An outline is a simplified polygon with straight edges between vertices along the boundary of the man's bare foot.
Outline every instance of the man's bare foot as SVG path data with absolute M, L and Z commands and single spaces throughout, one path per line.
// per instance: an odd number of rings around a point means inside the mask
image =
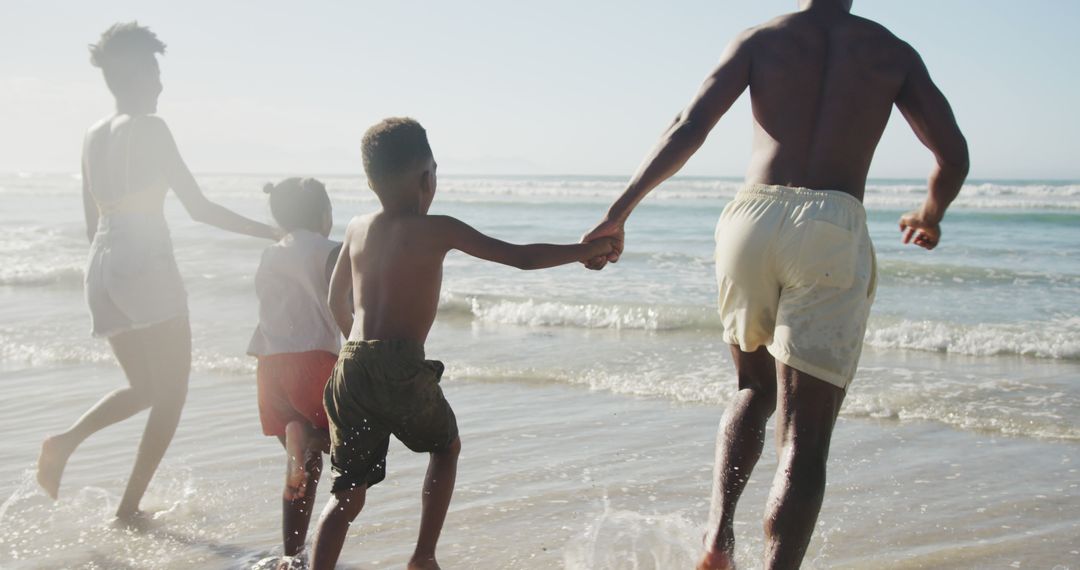
M 306 428 L 301 422 L 294 421 L 289 423 L 286 428 L 286 441 L 287 467 L 284 499 L 291 501 L 300 499 L 305 496 L 307 482 L 309 475 L 306 468 L 308 436 Z
M 717 551 L 707 551 L 703 556 L 697 566 L 697 570 L 735 570 L 734 558 L 730 553 Z
M 37 481 L 44 491 L 53 499 L 57 500 L 61 480 L 68 458 L 73 451 L 71 447 L 64 444 L 59 438 L 54 436 L 43 440 L 37 466 Z
M 299 556 L 282 556 L 279 560 L 276 570 L 300 570 L 308 568 L 305 561 Z
M 735 570 L 734 555 L 734 532 L 729 526 L 717 529 L 715 535 L 709 532 L 703 534 L 702 541 L 705 552 L 701 560 L 697 566 L 697 570 Z
M 407 570 L 441 570 L 441 568 L 436 560 L 433 556 L 418 557 L 416 554 L 410 560 L 407 566 Z

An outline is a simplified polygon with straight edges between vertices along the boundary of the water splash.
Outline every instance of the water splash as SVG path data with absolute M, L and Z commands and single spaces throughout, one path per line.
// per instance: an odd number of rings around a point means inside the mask
M 699 554 L 696 545 L 700 543 L 701 529 L 679 512 L 667 514 L 647 514 L 631 511 L 613 509 L 606 494 L 602 500 L 602 513 L 592 522 L 587 525 L 584 533 L 571 539 L 564 549 L 564 567 L 570 570 L 647 570 L 652 569 L 661 570 L 693 567 Z

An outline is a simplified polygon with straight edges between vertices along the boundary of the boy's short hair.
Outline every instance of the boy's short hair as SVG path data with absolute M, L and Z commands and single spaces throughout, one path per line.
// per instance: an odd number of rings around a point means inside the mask
M 363 137 L 362 148 L 363 166 L 369 181 L 377 185 L 404 173 L 418 162 L 431 158 L 433 154 L 427 138 L 426 131 L 416 120 L 406 117 L 394 117 L 385 119 L 369 128 Z
M 145 69 L 140 69 L 141 65 L 147 63 L 157 54 L 165 54 L 166 45 L 147 27 L 141 26 L 135 21 L 112 24 L 101 36 L 98 43 L 89 45 L 91 65 L 102 69 L 109 87 L 115 94 L 118 89 L 123 89 L 130 81 L 133 75 Z
M 330 210 L 331 204 L 324 184 L 313 178 L 292 177 L 284 180 L 278 184 L 268 183 L 263 188 L 264 192 L 269 195 L 271 212 L 275 220 L 281 228 L 289 232 L 299 229 L 304 229 L 315 232 L 322 231 L 326 212 Z

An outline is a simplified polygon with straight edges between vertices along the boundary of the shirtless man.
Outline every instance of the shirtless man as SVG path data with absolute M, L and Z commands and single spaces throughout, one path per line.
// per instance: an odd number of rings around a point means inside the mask
M 636 205 L 655 187 L 677 172 L 704 142 L 710 130 L 748 87 L 755 121 L 753 151 L 744 189 L 724 210 L 716 231 L 720 313 L 737 372 L 739 390 L 726 409 L 719 428 L 709 531 L 699 568 L 732 568 L 734 547 L 733 521 L 736 503 L 762 451 L 766 421 L 779 408 L 776 433 L 779 463 L 765 513 L 766 568 L 798 568 L 810 540 L 824 494 L 828 450 L 835 420 L 856 367 L 875 286 L 876 266 L 861 203 L 871 159 L 895 104 L 936 159 L 924 205 L 900 218 L 901 241 L 932 250 L 941 240 L 940 220 L 960 189 L 968 171 L 968 149 L 944 95 L 936 88 L 917 52 L 879 24 L 850 14 L 851 0 L 799 0 L 800 10 L 739 34 L 689 106 L 673 122 L 599 225 L 583 238 L 615 237 L 616 251 L 586 264 L 594 270 L 618 259 L 623 247 L 624 223 Z
M 443 261 L 448 252 L 455 249 L 475 257 L 523 269 L 538 269 L 604 257 L 613 251 L 613 238 L 600 238 L 589 243 L 565 245 L 532 244 L 514 245 L 487 236 L 454 218 L 428 214 L 437 187 L 436 164 L 423 127 L 412 119 L 391 117 L 370 128 L 364 137 L 362 148 L 365 172 L 382 208 L 374 214 L 354 218 L 348 226 L 330 284 L 329 303 L 331 313 L 348 340 L 326 388 L 324 401 L 330 425 L 333 496 L 321 516 L 313 546 L 312 569 L 320 570 L 334 567 L 350 524 L 364 507 L 367 489 L 383 480 L 389 436 L 394 435 L 413 451 L 430 453 L 429 467 L 424 482 L 419 534 L 409 569 L 439 568 L 434 554 L 453 491 L 460 444 L 455 416 L 438 384 L 443 371 L 442 362 L 424 359 L 424 344 L 437 313 L 441 287 Z

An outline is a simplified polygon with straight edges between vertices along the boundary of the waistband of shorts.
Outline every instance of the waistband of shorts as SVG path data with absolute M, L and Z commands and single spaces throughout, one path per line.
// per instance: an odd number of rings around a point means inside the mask
M 340 355 L 347 358 L 362 357 L 379 357 L 388 356 L 398 358 L 413 358 L 421 360 L 425 358 L 424 345 L 414 340 L 353 340 L 345 343 L 341 348 Z
M 801 202 L 818 201 L 834 202 L 856 210 L 865 214 L 865 208 L 862 202 L 849 193 L 837 190 L 818 190 L 801 187 L 791 187 L 779 185 L 759 184 L 746 184 L 736 195 L 735 199 L 762 198 L 777 200 Z

